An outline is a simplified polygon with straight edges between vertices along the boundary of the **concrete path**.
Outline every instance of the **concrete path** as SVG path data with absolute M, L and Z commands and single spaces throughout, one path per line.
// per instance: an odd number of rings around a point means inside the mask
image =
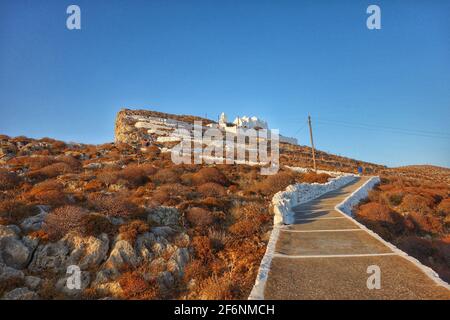
M 450 290 L 437 284 L 418 267 L 410 261 L 394 252 L 382 242 L 374 237 L 337 211 L 334 208 L 368 179 L 364 177 L 338 190 L 330 192 L 310 202 L 295 207 L 295 224 L 281 228 L 264 293 L 265 299 L 450 299 Z M 366 269 L 372 265 L 380 266 L 381 273 L 381 289 L 368 289 L 366 283 L 369 276 Z

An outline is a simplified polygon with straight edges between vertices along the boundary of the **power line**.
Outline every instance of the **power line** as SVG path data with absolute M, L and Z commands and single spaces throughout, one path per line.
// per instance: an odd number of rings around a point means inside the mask
M 378 125 L 352 122 L 336 120 L 328 120 L 321 118 L 315 122 L 324 124 L 328 124 L 351 128 L 361 129 L 366 130 L 382 130 L 402 134 L 414 136 L 418 136 L 434 138 L 439 138 L 450 139 L 450 134 L 448 133 L 439 132 L 435 131 L 415 130 Z

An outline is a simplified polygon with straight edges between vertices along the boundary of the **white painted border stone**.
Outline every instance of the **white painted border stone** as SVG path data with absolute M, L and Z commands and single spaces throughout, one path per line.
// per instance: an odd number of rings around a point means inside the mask
M 289 224 L 293 223 L 293 216 L 292 207 L 297 205 L 314 199 L 330 191 L 338 189 L 356 179 L 357 175 L 351 174 L 345 174 L 332 179 L 325 184 L 313 183 L 312 184 L 306 183 L 297 184 L 288 186 L 285 191 L 281 191 L 275 194 L 272 200 L 274 211 L 274 224 L 264 257 L 261 261 L 260 267 L 253 287 L 248 299 L 251 300 L 264 300 L 264 291 L 272 259 L 275 253 L 275 247 L 279 236 L 280 228 L 283 224 Z

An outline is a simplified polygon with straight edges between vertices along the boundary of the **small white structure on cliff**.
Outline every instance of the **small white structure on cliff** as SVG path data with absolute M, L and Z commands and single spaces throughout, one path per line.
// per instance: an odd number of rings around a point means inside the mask
M 267 129 L 269 132 L 270 130 L 267 122 L 255 116 L 249 117 L 248 116 L 236 117 L 232 124 L 232 125 L 228 123 L 228 119 L 225 113 L 223 111 L 219 117 L 219 123 L 218 121 L 219 128 L 228 132 L 236 133 L 238 128 L 249 129 Z M 297 138 L 287 137 L 279 134 L 280 142 L 283 142 L 297 145 L 298 143 Z M 207 126 L 212 127 L 215 125 L 213 124 Z

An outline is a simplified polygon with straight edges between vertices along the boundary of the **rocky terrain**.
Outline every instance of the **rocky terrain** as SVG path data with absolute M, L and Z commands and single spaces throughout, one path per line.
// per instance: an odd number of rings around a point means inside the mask
M 296 182 L 327 182 L 331 176 L 306 170 L 293 170 L 288 167 L 312 167 L 310 148 L 284 143 L 280 145 L 280 170 L 276 175 L 261 176 L 259 166 L 239 165 L 174 165 L 169 151 L 174 142 L 158 138 L 167 136 L 166 128 L 137 128 L 135 123 L 122 118 L 125 114 L 141 117 L 141 111 L 127 111 L 118 114 L 115 142 L 98 145 L 67 143 L 48 138 L 38 139 L 0 135 L 0 298 L 8 299 L 246 299 L 254 283 L 261 259 L 264 254 L 273 223 L 272 196 Z M 373 195 L 367 201 L 378 202 L 388 200 L 392 210 L 403 213 L 415 210 L 414 221 L 425 215 L 431 227 L 410 228 L 407 233 L 395 233 L 386 223 L 385 207 L 378 206 L 367 214 L 360 213 L 360 220 L 389 237 L 411 235 L 430 240 L 433 248 L 448 247 L 448 211 L 445 206 L 449 197 L 448 184 L 426 186 L 420 192 L 412 189 L 417 187 L 402 182 L 401 196 Z M 368 173 L 382 173 L 386 176 L 376 192 L 387 193 L 397 173 L 385 167 L 317 151 L 318 169 L 355 173 L 359 165 Z M 443 273 L 441 265 L 449 265 L 446 250 L 438 254 L 424 255 L 431 265 Z M 81 285 L 79 289 L 68 289 L 71 266 L 77 266 L 81 272 Z M 186 122 L 199 118 L 150 112 L 152 116 Z M 418 206 L 409 208 L 408 194 L 421 196 Z M 408 252 L 414 252 L 424 241 L 412 242 Z M 421 205 L 423 199 L 431 211 Z M 206 124 L 211 120 L 201 119 Z

